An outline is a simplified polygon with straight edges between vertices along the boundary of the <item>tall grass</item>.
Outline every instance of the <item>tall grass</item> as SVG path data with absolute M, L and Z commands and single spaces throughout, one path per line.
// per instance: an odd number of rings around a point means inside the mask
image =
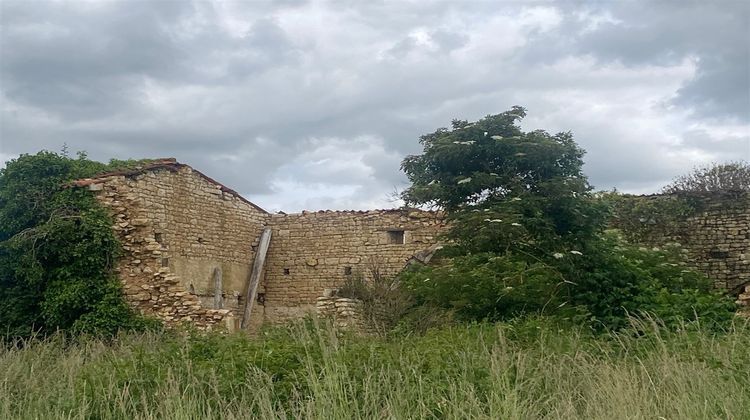
M 259 337 L 208 335 L 147 334 L 122 336 L 111 342 L 82 339 L 71 341 L 61 337 L 6 344 L 0 354 L 0 418 L 202 419 L 293 418 L 347 419 L 393 418 L 586 419 L 682 419 L 717 418 L 741 419 L 750 417 L 750 328 L 745 320 L 736 322 L 730 330 L 719 334 L 692 329 L 672 333 L 652 321 L 640 321 L 631 332 L 599 336 L 569 329 L 559 330 L 543 320 L 528 320 L 520 323 L 445 327 L 422 336 L 381 338 L 342 335 L 325 326 L 303 326 L 270 329 Z

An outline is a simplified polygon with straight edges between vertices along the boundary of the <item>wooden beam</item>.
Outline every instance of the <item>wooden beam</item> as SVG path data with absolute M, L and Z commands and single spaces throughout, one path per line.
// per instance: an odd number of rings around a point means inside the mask
M 213 272 L 214 288 L 214 309 L 223 309 L 223 281 L 222 270 L 220 267 L 216 267 Z
M 252 309 L 254 304 L 260 277 L 263 270 L 266 256 L 270 243 L 272 231 L 270 227 L 265 227 L 260 238 L 258 249 L 256 253 L 248 286 L 243 317 L 240 326 L 241 329 L 247 329 L 249 322 Z

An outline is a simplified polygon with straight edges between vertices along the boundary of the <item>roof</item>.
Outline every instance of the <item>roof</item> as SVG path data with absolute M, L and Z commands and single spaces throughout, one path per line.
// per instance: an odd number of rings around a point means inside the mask
M 72 186 L 82 187 L 106 182 L 107 178 L 115 176 L 121 176 L 130 177 L 152 171 L 163 170 L 167 170 L 175 172 L 182 168 L 188 168 L 208 182 L 216 186 L 223 192 L 231 195 L 260 211 L 265 213 L 269 213 L 262 208 L 246 199 L 236 191 L 225 186 L 212 178 L 193 168 L 188 165 L 177 162 L 176 158 L 160 158 L 143 165 L 134 168 L 102 173 L 90 178 L 79 179 L 71 182 Z

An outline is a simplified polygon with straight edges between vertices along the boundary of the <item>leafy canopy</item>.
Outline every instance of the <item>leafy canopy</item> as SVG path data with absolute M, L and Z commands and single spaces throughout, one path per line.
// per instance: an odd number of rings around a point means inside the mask
M 119 245 L 111 229 L 112 222 L 108 214 L 87 190 L 63 188 L 65 183 L 71 180 L 130 165 L 135 162 L 114 161 L 109 165 L 91 161 L 81 152 L 76 159 L 43 150 L 35 155 L 23 155 L 7 163 L 5 168 L 0 170 L 0 323 L 4 330 L 0 334 L 15 336 L 25 336 L 35 332 L 51 332 L 59 329 L 82 332 L 111 334 L 122 328 L 140 328 L 146 324 L 129 309 L 122 296 L 120 284 L 111 271 L 119 251 Z
M 407 204 L 435 206 L 445 209 L 453 221 L 452 240 L 456 241 L 467 251 L 473 252 L 507 250 L 524 251 L 539 258 L 546 257 L 559 250 L 574 249 L 604 227 L 606 209 L 591 197 L 591 188 L 582 172 L 584 150 L 578 147 L 570 133 L 549 134 L 541 130 L 523 132 L 517 124 L 526 114 L 522 107 L 514 107 L 510 111 L 486 117 L 474 123 L 454 119 L 452 130 L 441 129 L 421 137 L 424 153 L 405 158 L 401 166 L 413 184 L 401 195 Z
M 530 313 L 554 313 L 601 328 L 617 328 L 625 326 L 628 314 L 650 311 L 674 320 L 683 315 L 687 320 L 706 313 L 722 323 L 730 318 L 734 307 L 730 301 L 711 291 L 708 280 L 681 265 L 673 252 L 642 250 L 627 244 L 619 236 L 605 233 L 609 211 L 605 201 L 595 194 L 582 171 L 584 151 L 576 144 L 571 133 L 550 134 L 541 130 L 523 132 L 517 123 L 526 115 L 524 108 L 515 107 L 505 113 L 488 116 L 474 123 L 454 119 L 451 129 L 440 129 L 419 138 L 424 149 L 422 154 L 406 157 L 401 166 L 413 184 L 401 195 L 407 204 L 437 207 L 446 211 L 450 227 L 442 260 L 432 266 L 409 271 L 402 275 L 403 283 L 421 303 L 434 304 L 455 310 L 464 319 L 502 319 Z

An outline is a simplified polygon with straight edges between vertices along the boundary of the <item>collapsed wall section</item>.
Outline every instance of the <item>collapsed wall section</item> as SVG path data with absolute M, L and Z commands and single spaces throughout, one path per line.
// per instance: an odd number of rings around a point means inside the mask
M 171 325 L 188 322 L 199 328 L 209 328 L 217 324 L 224 324 L 230 329 L 235 329 L 244 303 L 242 298 L 252 264 L 259 235 L 268 217 L 267 213 L 238 195 L 189 167 L 170 160 L 156 164 L 141 170 L 118 174 L 105 174 L 96 178 L 76 181 L 75 185 L 88 187 L 113 214 L 115 230 L 123 246 L 123 254 L 117 265 L 127 301 L 143 313 L 154 316 Z M 263 315 L 261 306 L 251 321 L 251 325 L 261 323 Z
M 266 319 L 273 323 L 301 317 L 308 313 L 314 313 L 317 298 L 323 296 L 326 290 L 340 287 L 347 279 L 357 275 L 368 276 L 374 268 L 383 276 L 392 276 L 401 271 L 410 259 L 437 244 L 439 234 L 445 229 L 443 213 L 414 210 L 374 210 L 363 212 L 339 212 L 327 211 L 272 215 L 269 222 L 273 235 L 266 265 L 263 296 Z

